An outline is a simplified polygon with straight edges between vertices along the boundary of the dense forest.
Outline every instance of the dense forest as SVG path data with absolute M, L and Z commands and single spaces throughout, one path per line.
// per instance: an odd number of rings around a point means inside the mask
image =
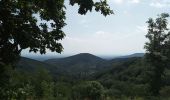
M 63 49 L 62 45 L 59 41 L 65 37 L 65 33 L 62 29 L 66 24 L 65 22 L 66 16 L 64 0 L 44 0 L 40 1 L 36 0 L 0 0 L 0 100 L 170 100 L 170 33 L 168 27 L 168 18 L 170 17 L 168 13 L 163 13 L 158 15 L 157 18 L 149 18 L 147 22 L 148 25 L 146 37 L 149 40 L 145 43 L 144 47 L 146 51 L 144 54 L 136 54 L 107 60 L 88 53 L 83 53 L 60 59 L 50 59 L 43 61 L 38 61 L 20 56 L 21 52 L 25 49 L 35 53 L 46 54 L 47 50 L 58 53 L 62 53 Z M 107 0 L 102 0 L 98 1 L 94 0 L 69 0 L 70 5 L 74 6 L 76 3 L 78 6 L 78 14 L 84 15 L 89 11 L 95 10 L 105 16 L 114 14 L 107 2 Z M 37 22 L 40 18 L 42 21 L 38 26 Z M 38 19 L 33 15 L 39 15 Z M 51 21 L 51 23 L 43 23 Z
M 148 76 L 151 74 L 150 65 L 146 63 L 144 56 L 138 57 L 115 58 L 111 60 L 106 60 L 90 54 L 80 54 L 69 57 L 58 59 L 50 59 L 42 62 L 22 57 L 17 66 L 16 70 L 8 69 L 8 73 L 10 73 L 10 81 L 7 88 L 3 91 L 1 89 L 3 96 L 7 96 L 9 100 L 15 99 L 18 100 L 155 100 L 159 99 L 164 100 L 169 100 L 170 96 L 169 94 L 170 90 L 170 67 L 166 68 L 164 77 L 162 81 L 165 85 L 160 89 L 160 96 L 158 97 L 151 96 L 149 88 L 149 83 L 147 82 L 151 79 Z M 54 61 L 56 64 L 55 66 Z

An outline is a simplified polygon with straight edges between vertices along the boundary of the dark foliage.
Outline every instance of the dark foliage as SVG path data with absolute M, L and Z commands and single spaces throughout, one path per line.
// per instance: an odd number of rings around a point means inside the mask
M 149 83 L 150 85 L 150 90 L 152 94 L 152 95 L 157 96 L 159 95 L 159 92 L 162 86 L 163 86 L 162 79 L 164 77 L 165 67 L 166 69 L 169 65 L 170 55 L 169 57 L 170 52 L 169 47 L 170 49 L 170 32 L 167 32 L 170 30 L 167 28 L 168 22 L 167 17 L 169 17 L 169 14 L 163 13 L 157 17 L 155 20 L 151 18 L 147 21 L 148 25 L 148 34 L 146 36 L 149 40 L 150 41 L 146 43 L 145 48 L 147 53 L 146 54 L 146 59 L 150 65 L 150 69 L 149 67 L 150 73 L 148 77 L 150 77 Z

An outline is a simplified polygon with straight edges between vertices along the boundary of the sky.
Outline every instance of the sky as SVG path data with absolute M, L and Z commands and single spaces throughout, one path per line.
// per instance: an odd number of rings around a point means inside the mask
M 65 0 L 66 10 L 66 21 L 67 25 L 63 28 L 64 33 L 65 31 L 66 36 L 61 42 L 64 48 L 64 50 L 61 54 L 53 53 L 49 51 L 46 52 L 48 53 L 44 56 L 55 56 L 59 57 L 77 54 L 82 53 L 89 53 L 100 56 L 113 56 L 126 55 L 136 53 L 141 53 L 145 52 L 144 47 L 144 45 L 147 40 L 145 36 L 147 33 L 147 25 L 146 21 L 151 17 L 152 18 L 156 18 L 158 14 L 160 14 L 164 12 L 169 13 L 170 13 L 170 0 L 108 0 L 108 3 L 113 10 L 115 14 L 105 17 L 98 12 L 93 11 L 89 12 L 85 15 L 79 15 L 78 12 L 78 7 L 77 5 L 73 6 L 69 5 L 69 4 L 68 0 Z M 29 53 L 28 50 L 24 50 L 22 53 L 23 56 L 36 55 L 41 55 L 39 54 Z

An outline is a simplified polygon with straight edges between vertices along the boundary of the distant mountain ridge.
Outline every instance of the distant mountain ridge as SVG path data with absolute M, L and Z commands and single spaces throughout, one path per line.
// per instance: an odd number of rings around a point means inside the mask
M 57 64 L 63 62 L 73 64 L 78 62 L 76 61 L 83 62 L 94 63 L 102 61 L 106 61 L 105 60 L 101 58 L 91 54 L 87 53 L 82 53 L 75 55 L 63 58 L 49 59 L 44 61 L 44 62 L 52 64 Z
M 51 55 L 53 56 L 46 55 L 42 56 L 38 56 L 34 55 L 35 56 L 31 55 L 33 56 L 27 56 L 29 55 L 25 56 L 24 57 L 32 59 L 39 61 L 47 61 L 53 59 L 60 59 L 70 57 L 72 56 L 65 56 L 67 55 L 61 56 L 62 55 L 57 56 Z M 137 57 L 143 57 L 145 53 L 136 53 L 128 55 L 116 56 L 97 56 L 97 57 L 107 60 L 111 60 L 117 58 L 124 58 Z M 82 54 L 91 54 L 89 53 L 79 53 Z M 77 53 L 76 55 L 78 55 Z
M 115 57 L 118 58 L 127 58 L 138 57 L 142 57 L 146 54 L 144 53 L 134 53 L 134 54 L 123 56 Z
M 33 71 L 38 68 L 38 67 L 47 69 L 48 70 L 55 76 L 66 74 L 69 76 L 84 77 L 88 76 L 101 71 L 107 70 L 113 67 L 114 66 L 119 66 L 119 65 L 132 60 L 133 61 L 138 58 L 139 58 L 144 54 L 135 54 L 122 57 L 118 58 L 115 58 L 111 60 L 106 60 L 94 55 L 87 53 L 81 53 L 79 54 L 63 58 L 49 59 L 45 61 L 38 61 L 31 59 L 23 57 L 21 59 L 19 63 L 18 64 L 18 69 L 28 71 Z

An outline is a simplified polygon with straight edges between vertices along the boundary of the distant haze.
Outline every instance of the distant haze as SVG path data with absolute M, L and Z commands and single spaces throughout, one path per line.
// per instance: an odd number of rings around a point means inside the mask
M 60 58 L 58 59 L 63 58 L 65 58 L 71 56 L 75 56 L 73 55 L 69 55 L 65 56 L 67 55 L 63 56 L 58 56 L 52 55 L 54 56 L 50 55 L 52 56 L 48 55 L 26 55 L 22 57 L 25 57 L 37 60 L 42 61 L 44 61 L 50 59 L 55 59 Z M 115 56 L 114 56 L 109 55 L 111 56 L 104 55 L 106 56 L 94 55 L 97 56 L 104 59 L 109 60 L 116 58 L 123 58 L 136 57 L 141 57 L 145 54 L 143 53 L 136 53 L 132 54 L 126 55 L 121 55 L 117 56 L 119 55 Z M 78 55 L 80 54 L 75 54 Z

